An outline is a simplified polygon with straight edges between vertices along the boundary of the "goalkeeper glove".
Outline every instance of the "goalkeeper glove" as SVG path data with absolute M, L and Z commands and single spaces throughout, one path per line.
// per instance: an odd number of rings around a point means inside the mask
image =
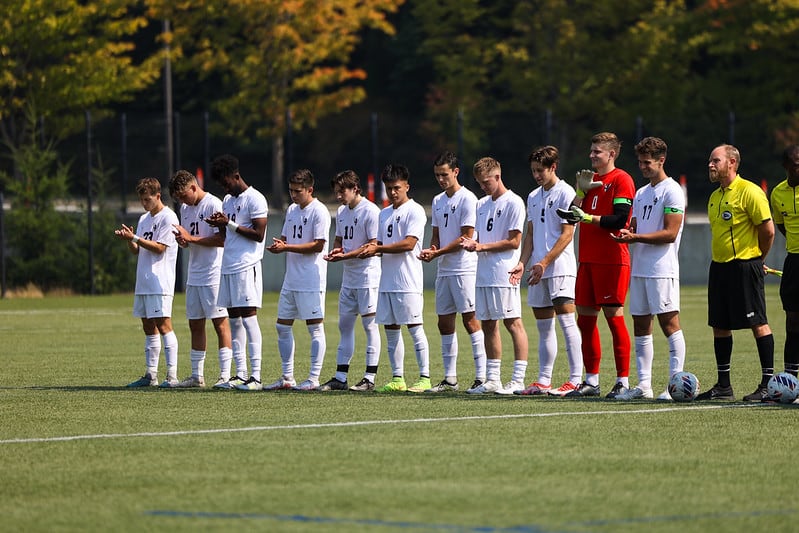
M 587 192 L 602 185 L 602 183 L 593 181 L 594 171 L 584 169 L 577 172 L 576 175 L 576 191 L 578 197 L 583 198 Z
M 581 222 L 591 223 L 593 219 L 591 214 L 587 214 L 579 206 L 571 206 L 570 210 L 565 210 L 558 208 L 556 211 L 559 216 L 571 224 L 575 224 Z

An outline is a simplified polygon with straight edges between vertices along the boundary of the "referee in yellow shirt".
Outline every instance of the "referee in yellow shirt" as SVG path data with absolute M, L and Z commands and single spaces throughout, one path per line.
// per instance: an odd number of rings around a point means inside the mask
M 792 145 L 784 150 L 782 164 L 787 173 L 787 179 L 778 184 L 773 190 L 771 196 L 771 205 L 774 222 L 779 230 L 786 238 L 787 255 L 783 267 L 783 274 L 780 284 L 780 296 L 786 315 L 786 336 L 784 348 L 784 357 L 785 371 L 796 376 L 799 371 L 799 145 Z
M 761 381 L 754 392 L 743 397 L 743 401 L 760 401 L 767 397 L 767 384 L 774 371 L 774 339 L 767 320 L 764 287 L 764 261 L 773 243 L 774 229 L 767 197 L 759 186 L 738 176 L 740 157 L 738 149 L 730 145 L 719 145 L 711 152 L 708 164 L 710 182 L 719 183 L 719 188 L 712 193 L 708 202 L 708 214 L 712 236 L 712 260 L 709 271 L 708 292 L 708 322 L 713 330 L 718 381 L 711 389 L 697 396 L 697 400 L 735 400 L 730 378 L 730 366 L 733 343 L 732 330 L 750 328 L 754 335 L 762 370 Z

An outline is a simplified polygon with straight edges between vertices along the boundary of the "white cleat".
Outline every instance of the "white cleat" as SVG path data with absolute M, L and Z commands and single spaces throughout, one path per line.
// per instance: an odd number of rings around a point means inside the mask
M 290 389 L 297 385 L 293 377 L 289 376 L 281 376 L 278 380 L 263 387 L 263 391 L 274 391 L 279 390 Z

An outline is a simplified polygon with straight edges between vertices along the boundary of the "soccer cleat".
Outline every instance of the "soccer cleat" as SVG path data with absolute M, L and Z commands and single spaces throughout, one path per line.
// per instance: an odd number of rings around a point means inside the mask
M 236 385 L 236 390 L 247 391 L 258 391 L 262 390 L 262 385 L 260 381 L 251 376 L 250 376 L 248 380 L 241 384 Z
M 572 398 L 589 397 L 593 397 L 600 396 L 601 390 L 599 385 L 594 386 L 586 382 L 582 382 L 578 387 L 564 395 L 564 397 Z
M 752 402 L 758 402 L 767 401 L 770 400 L 767 387 L 760 384 L 753 393 L 746 395 L 742 398 L 743 401 Z
M 264 386 L 263 389 L 265 391 L 273 391 L 293 388 L 296 384 L 294 378 L 290 376 L 281 376 L 279 379 L 272 383 Z
M 663 393 L 660 394 L 657 398 L 658 401 L 673 401 L 673 400 L 667 388 Z
M 551 389 L 551 385 L 544 385 L 537 382 L 532 382 L 527 388 L 518 391 L 514 391 L 514 394 L 519 395 L 531 396 L 535 396 L 546 395 Z
M 575 390 L 578 388 L 578 385 L 568 381 L 556 389 L 550 389 L 548 392 L 549 395 L 554 396 L 562 397 Z
M 403 392 L 407 391 L 407 386 L 404 377 L 393 377 L 391 381 L 384 385 L 380 387 L 375 389 L 376 392 L 385 393 L 399 392 Z
M 433 387 L 429 377 L 420 377 L 420 378 L 408 388 L 408 392 L 417 393 L 421 393 Z
M 721 400 L 734 401 L 735 399 L 732 387 L 731 386 L 721 387 L 717 382 L 712 388 L 707 391 L 696 396 L 695 401 L 716 400 Z
M 505 395 L 513 395 L 517 391 L 522 391 L 526 388 L 522 381 L 512 381 L 514 380 L 508 382 L 501 388 L 495 391 L 496 394 Z
M 621 400 L 648 399 L 652 399 L 654 395 L 652 389 L 643 389 L 639 387 L 634 387 L 616 395 L 614 399 Z
M 180 388 L 201 388 L 205 387 L 205 382 L 204 377 L 200 376 L 191 376 L 179 382 L 175 387 Z
M 317 388 L 320 391 L 342 391 L 348 389 L 348 385 L 346 381 L 342 382 L 334 377 L 329 380 Z
M 125 386 L 131 388 L 138 388 L 143 387 L 158 386 L 157 376 L 153 374 L 148 373 L 143 376 L 137 380 L 130 383 Z
M 480 394 L 493 393 L 504 388 L 499 380 L 487 380 L 479 386 L 467 390 L 467 393 L 472 394 Z
M 478 388 L 482 386 L 485 380 L 477 378 L 474 381 L 469 389 L 466 390 L 467 393 L 472 394 Z
M 167 376 L 167 378 L 158 386 L 161 388 L 175 388 L 178 386 L 179 382 L 177 378 L 173 376 Z
M 615 399 L 619 395 L 630 390 L 620 382 L 618 380 L 611 390 L 606 396 L 607 399 Z
M 247 380 L 237 375 L 227 380 L 221 377 L 217 381 L 213 386 L 213 388 L 223 390 L 230 390 L 235 389 L 237 385 L 244 384 Z
M 458 391 L 459 387 L 457 383 L 453 384 L 450 383 L 445 379 L 435 386 L 432 387 L 425 390 L 426 393 L 432 393 L 453 392 Z
M 302 382 L 293 386 L 291 390 L 300 391 L 310 391 L 317 390 L 320 386 L 318 381 L 310 378 Z
M 366 378 L 362 378 L 357 384 L 350 387 L 348 390 L 358 392 L 366 392 L 373 391 L 375 388 L 374 383 L 370 381 Z

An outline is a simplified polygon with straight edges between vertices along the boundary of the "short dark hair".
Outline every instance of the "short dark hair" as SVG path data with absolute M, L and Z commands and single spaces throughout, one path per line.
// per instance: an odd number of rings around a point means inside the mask
M 646 137 L 636 144 L 634 148 L 637 155 L 640 156 L 649 156 L 656 159 L 667 155 L 667 144 L 661 139 L 657 137 Z
M 153 196 L 161 193 L 161 186 L 159 180 L 155 178 L 150 177 L 146 177 L 140 179 L 137 183 L 136 187 L 136 191 L 139 196 L 146 194 Z
M 237 158 L 229 154 L 223 154 L 214 159 L 211 164 L 211 176 L 213 180 L 218 182 L 226 177 L 239 172 L 239 162 Z
M 169 193 L 172 198 L 175 198 L 177 194 L 185 190 L 190 185 L 197 182 L 196 177 L 190 172 L 186 170 L 178 170 L 169 182 Z
M 331 178 L 331 188 L 335 189 L 337 186 L 346 189 L 355 189 L 359 193 L 361 192 L 360 177 L 352 170 L 345 170 L 336 174 L 332 180 Z
M 445 151 L 438 155 L 434 162 L 434 166 L 439 166 L 448 165 L 450 169 L 459 168 L 459 162 L 456 154 L 450 151 Z
M 556 147 L 549 145 L 547 146 L 543 146 L 533 149 L 528 157 L 528 164 L 532 164 L 534 161 L 546 168 L 550 168 L 559 162 L 559 152 Z
M 409 182 L 409 171 L 407 167 L 400 164 L 390 163 L 384 167 L 381 173 L 381 181 L 385 183 L 387 182 L 402 181 Z
M 293 184 L 297 184 L 307 188 L 313 187 L 315 183 L 315 179 L 312 173 L 309 169 L 298 169 L 291 174 L 288 179 L 288 183 Z

